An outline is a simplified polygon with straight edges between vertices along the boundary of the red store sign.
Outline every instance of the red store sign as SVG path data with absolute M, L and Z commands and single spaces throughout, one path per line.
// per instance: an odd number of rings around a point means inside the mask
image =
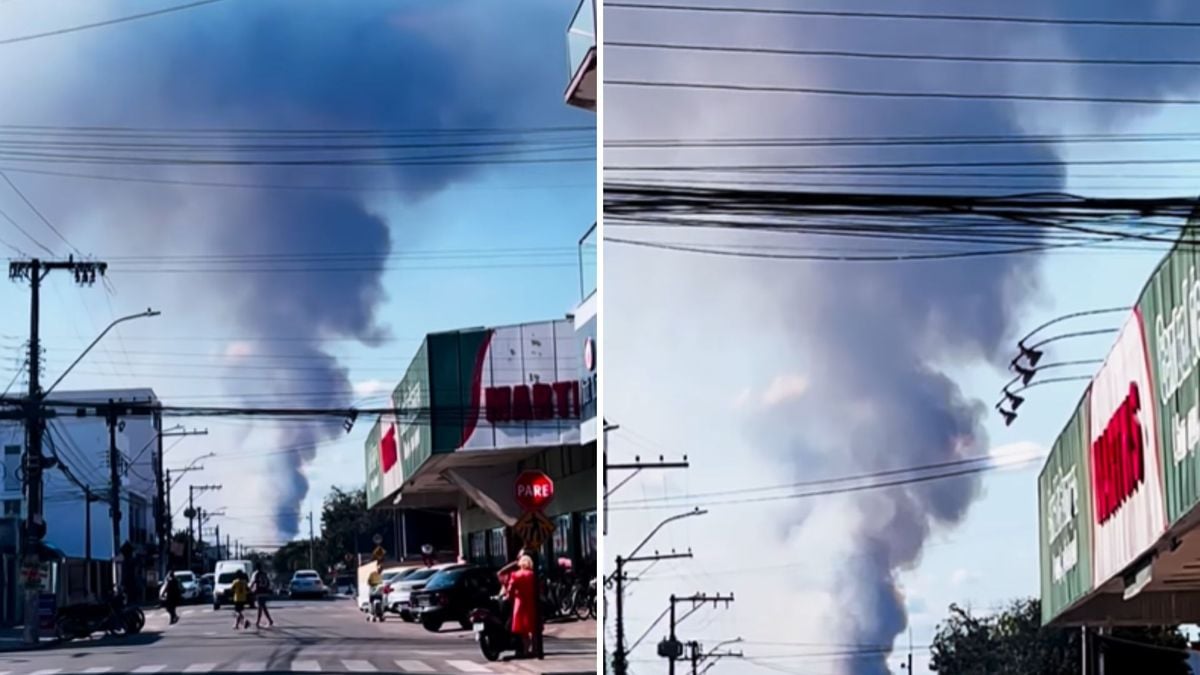
M 551 384 L 541 383 L 526 385 L 487 387 L 484 391 L 484 401 L 486 419 L 489 423 L 522 422 L 540 420 L 563 419 L 567 420 L 578 419 L 580 414 L 579 381 L 571 380 Z
M 1141 407 L 1141 400 L 1137 384 L 1131 381 L 1128 393 L 1110 419 L 1101 435 L 1092 443 L 1093 489 L 1096 523 L 1103 524 L 1108 521 L 1132 495 L 1145 480 L 1143 429 L 1138 417 Z

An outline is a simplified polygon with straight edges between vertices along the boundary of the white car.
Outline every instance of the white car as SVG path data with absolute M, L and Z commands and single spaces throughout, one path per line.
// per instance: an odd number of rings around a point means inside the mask
M 328 591 L 318 572 L 314 570 L 297 570 L 293 576 L 289 586 L 289 596 L 294 598 L 305 597 L 324 597 L 328 595 Z
M 176 571 L 174 574 L 180 588 L 181 594 L 181 599 L 185 602 L 192 602 L 197 600 L 200 596 L 200 592 L 199 581 L 193 572 L 189 571 Z
M 222 604 L 232 604 L 231 590 L 232 584 L 238 572 L 244 573 L 248 579 L 252 577 L 252 562 L 246 561 L 225 560 L 217 562 L 215 572 L 215 582 L 213 590 L 213 611 L 219 610 Z M 253 595 L 251 595 L 249 606 L 255 607 Z
M 443 569 L 465 566 L 460 563 L 449 563 L 428 567 L 424 567 L 412 569 L 401 579 L 392 583 L 392 591 L 387 597 L 387 606 L 389 610 L 400 615 L 404 621 L 411 622 L 416 621 L 416 615 L 412 612 L 411 599 L 412 592 L 424 589 L 425 585 L 432 576 Z

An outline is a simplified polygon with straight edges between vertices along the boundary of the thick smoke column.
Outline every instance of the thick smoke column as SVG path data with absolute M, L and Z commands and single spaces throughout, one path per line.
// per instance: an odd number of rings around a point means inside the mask
M 561 101 L 566 78 L 565 33 L 571 9 L 556 0 L 528 0 L 520 3 L 358 1 L 354 2 L 233 2 L 60 39 L 30 42 L 9 62 L 41 67 L 36 77 L 0 72 L 21 86 L 6 96 L 5 122 L 62 125 L 112 125 L 150 128 L 329 129 L 421 129 L 432 135 L 407 142 L 436 140 L 438 129 L 537 127 L 588 124 L 591 117 L 570 111 Z M 120 251 L 188 250 L 199 255 L 312 254 L 362 252 L 384 255 L 420 240 L 425 224 L 392 223 L 395 241 L 366 188 L 392 188 L 394 197 L 418 201 L 486 168 L 463 164 L 329 170 L 261 168 L 187 169 L 117 167 L 112 173 L 184 180 L 348 185 L 363 188 L 363 193 L 280 190 L 218 190 L 180 186 L 119 186 L 71 181 L 54 208 L 69 236 L 97 227 L 121 240 Z M 162 279 L 172 307 L 210 306 L 242 336 L 286 339 L 251 343 L 256 357 L 305 357 L 283 362 L 304 366 L 238 385 L 229 393 L 272 391 L 308 406 L 348 406 L 353 400 L 347 373 L 323 348 L 326 339 L 356 339 L 372 345 L 386 337 L 376 312 L 385 296 L 380 260 L 362 262 L 361 269 L 332 272 L 205 275 Z M 297 511 L 309 488 L 303 472 L 319 443 L 343 433 L 339 420 L 324 424 L 281 424 L 280 446 L 301 451 L 276 457 L 268 479 L 278 533 L 288 538 L 297 532 Z M 106 9 L 115 16 L 130 10 L 128 2 L 112 2 Z
M 795 353 L 780 358 L 780 372 L 802 372 L 811 384 L 809 393 L 770 409 L 749 423 L 758 447 L 793 464 L 799 480 L 931 464 L 984 454 L 989 444 L 982 426 L 987 406 L 968 399 L 943 370 L 985 359 L 1000 368 L 1021 307 L 1036 293 L 1039 260 L 1034 256 L 1010 256 L 927 264 L 799 264 L 773 267 L 767 292 L 776 294 L 785 329 L 796 344 Z M 741 94 L 695 94 L 695 102 L 674 90 L 660 100 L 677 107 L 687 128 L 650 129 L 655 120 L 610 117 L 605 127 L 622 136 L 807 137 L 930 135 L 1026 135 L 1116 128 L 1153 108 Z M 744 57 L 609 50 L 608 77 L 790 85 L 882 91 L 1033 92 L 1149 97 L 1175 93 L 1198 80 L 1189 68 L 1166 69 Z M 921 21 L 663 15 L 653 16 L 657 41 L 894 53 L 1070 56 L 1108 58 L 1157 56 L 1185 58 L 1191 48 L 1185 31 Z M 960 523 L 980 490 L 979 478 L 966 477 L 811 501 L 795 506 L 788 532 L 797 533 L 817 509 L 836 511 L 853 554 L 838 562 L 829 589 L 838 608 L 828 623 L 839 643 L 889 646 L 909 623 L 896 574 L 918 562 L 931 530 Z M 1000 161 L 1050 161 L 1061 159 L 1055 146 L 1033 142 L 1019 145 L 758 150 L 718 156 L 676 153 L 671 160 L 729 164 Z M 1054 168 L 1037 167 L 1038 178 L 931 176 L 799 174 L 763 178 L 808 183 L 799 189 L 899 191 L 906 185 L 961 194 L 1061 190 L 1065 180 Z M 945 3 L 865 4 L 843 9 L 1015 16 L 1183 19 L 1184 4 L 1165 1 L 1146 3 L 1060 1 L 1052 6 L 986 2 L 951 8 Z M 606 26 L 610 40 L 649 39 L 647 15 L 609 10 Z M 917 243 L 808 238 L 771 240 L 788 246 L 920 248 Z M 875 675 L 888 672 L 885 655 L 845 658 L 835 666 L 844 673 Z M 610 88 L 607 112 L 647 91 Z M 1090 147 L 1094 157 L 1118 157 L 1122 146 Z M 829 542 L 809 541 L 792 550 L 811 550 Z

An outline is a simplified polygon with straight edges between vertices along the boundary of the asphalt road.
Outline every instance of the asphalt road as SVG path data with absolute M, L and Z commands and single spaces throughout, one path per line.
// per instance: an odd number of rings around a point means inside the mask
M 215 613 L 208 604 L 182 607 L 180 623 L 169 627 L 163 610 L 150 610 L 142 635 L 75 641 L 49 649 L 0 655 L 0 675 L 62 675 L 80 673 L 198 673 L 389 672 L 458 675 L 465 673 L 516 673 L 514 665 L 487 662 L 477 649 L 471 633 L 452 625 L 436 635 L 394 618 L 382 624 L 368 622 L 350 599 L 274 601 L 270 606 L 275 622 L 275 627 L 234 631 L 232 610 L 224 607 Z M 245 613 L 253 621 L 253 609 Z

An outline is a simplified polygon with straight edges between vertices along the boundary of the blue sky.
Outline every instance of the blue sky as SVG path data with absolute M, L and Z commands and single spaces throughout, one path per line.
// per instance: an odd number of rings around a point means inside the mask
M 1048 449 L 1077 402 L 1083 382 L 1032 389 L 1016 424 L 1006 428 L 991 408 L 1011 374 L 1003 371 L 1017 337 L 1052 316 L 1132 303 L 1162 252 L 1059 253 L 1003 263 L 857 267 L 825 263 L 781 263 L 705 257 L 611 245 L 605 251 L 606 418 L 622 428 L 610 435 L 611 459 L 689 455 L 688 471 L 643 472 L 613 497 L 608 557 L 632 549 L 669 511 L 630 511 L 621 501 L 762 486 L 924 463 L 896 457 L 919 452 L 901 433 L 857 446 L 878 410 L 922 411 L 877 393 L 902 391 L 904 369 L 873 384 L 838 339 L 857 347 L 879 334 L 876 350 L 948 375 L 965 399 L 979 402 L 975 452 L 1024 454 Z M 737 599 L 729 609 L 704 609 L 681 625 L 680 636 L 709 643 L 744 636 L 743 650 L 766 661 L 724 661 L 722 672 L 899 673 L 909 633 L 895 630 L 895 652 L 881 664 L 815 654 L 878 631 L 862 608 L 887 604 L 865 593 L 884 584 L 848 583 L 863 567 L 868 542 L 889 541 L 886 525 L 909 501 L 837 496 L 813 499 L 723 506 L 666 527 L 647 548 L 693 550 L 695 559 L 657 565 L 631 587 L 627 631 L 632 642 L 652 625 L 671 593 L 733 592 Z M 884 100 L 609 86 L 604 110 L 606 139 L 1085 133 L 1192 132 L 1195 115 L 1182 108 Z M 1141 56 L 1183 54 L 1188 44 L 1180 32 L 1095 31 L 941 24 L 650 12 L 609 8 L 604 28 L 606 40 L 886 52 L 1081 57 Z M 893 63 L 609 48 L 604 55 L 608 80 L 719 82 L 836 88 L 1193 97 L 1199 87 L 1181 72 L 1138 69 Z M 912 562 L 891 568 L 915 645 L 927 645 L 952 601 L 984 612 L 1017 597 L 1038 595 L 1036 478 L 1040 463 L 985 474 L 957 518 L 924 521 L 929 532 Z M 1177 165 L 1166 182 L 1137 179 L 1138 168 L 1068 168 L 1054 187 L 1087 194 L 1192 194 L 1195 173 Z M 1178 5 L 1062 2 L 1040 7 L 985 2 L 977 12 L 996 15 L 1184 19 Z M 1076 160 L 1193 157 L 1195 143 L 1091 147 L 1048 144 L 1006 158 Z M 740 154 L 741 163 L 891 161 L 909 157 L 904 150 L 810 151 L 787 149 Z M 731 154 L 606 151 L 606 165 L 738 162 Z M 1046 360 L 1104 358 L 1111 335 L 1063 342 Z M 660 669 L 653 645 L 666 634 L 660 623 L 631 656 L 633 673 Z M 919 317 L 949 316 L 945 341 L 921 335 Z M 1119 315 L 1061 325 L 1061 331 L 1118 325 Z M 945 3 L 906 4 L 904 11 L 949 11 Z M 804 7 L 879 10 L 875 2 Z M 651 238 L 647 232 L 608 225 L 607 233 Z M 925 672 L 925 651 L 916 651 L 916 671 Z M 862 353 L 862 363 L 881 364 L 876 354 Z M 636 174 L 615 172 L 606 179 L 632 179 Z M 871 301 L 884 292 L 895 307 Z M 1095 173 L 1120 173 L 1118 178 L 1088 178 Z M 1054 373 L 1091 375 L 1091 368 Z
M 398 381 L 424 334 L 442 329 L 560 318 L 580 301 L 577 241 L 595 220 L 595 167 L 588 162 L 508 164 L 467 162 L 386 168 L 152 167 L 17 162 L 8 155 L 0 166 L 70 243 L 86 254 L 109 260 L 111 287 L 78 288 L 60 274 L 46 283 L 42 326 L 48 372 L 54 376 L 114 317 L 153 307 L 163 316 L 128 324 L 109 336 L 61 387 L 152 386 L 166 402 L 193 403 L 281 400 L 297 393 L 322 392 L 303 404 L 380 404 Z M 472 2 L 269 2 L 221 2 L 183 12 L 70 34 L 0 45 L 0 124 L 115 126 L 149 129 L 209 128 L 422 130 L 411 142 L 478 139 L 458 130 L 572 127 L 581 148 L 594 138 L 594 115 L 565 106 L 566 28 L 575 6 L 549 0 L 530 0 L 491 7 Z M 350 434 L 225 419 L 184 421 L 211 434 L 168 444 L 167 467 L 179 467 L 210 451 L 218 454 L 194 480 L 226 486 L 207 506 L 227 505 L 222 531 L 255 544 L 277 542 L 334 486 L 361 487 L 364 472 L 362 446 L 371 422 L 360 420 Z M 294 254 L 391 253 L 384 267 L 330 273 L 319 259 L 310 273 L 212 274 L 213 265 L 191 265 L 177 256 L 255 255 L 281 251 Z M 146 4 L 115 0 L 87 4 L 9 3 L 0 8 L 0 40 L 147 11 Z M 0 287 L 0 306 L 11 318 L 3 341 L 6 373 L 12 373 L 28 329 L 28 288 L 12 283 Z M 106 181 L 20 172 L 21 168 L 175 181 L 348 186 L 336 193 Z M 0 186 L 0 207 L 39 242 L 64 255 L 68 247 L 6 186 Z M 319 448 L 312 462 L 297 470 L 294 455 L 277 452 L 299 444 Z M 28 251 L 37 247 L 2 219 L 0 238 Z M 591 156 L 583 149 L 540 156 Z M 305 367 L 271 370 L 281 363 Z

